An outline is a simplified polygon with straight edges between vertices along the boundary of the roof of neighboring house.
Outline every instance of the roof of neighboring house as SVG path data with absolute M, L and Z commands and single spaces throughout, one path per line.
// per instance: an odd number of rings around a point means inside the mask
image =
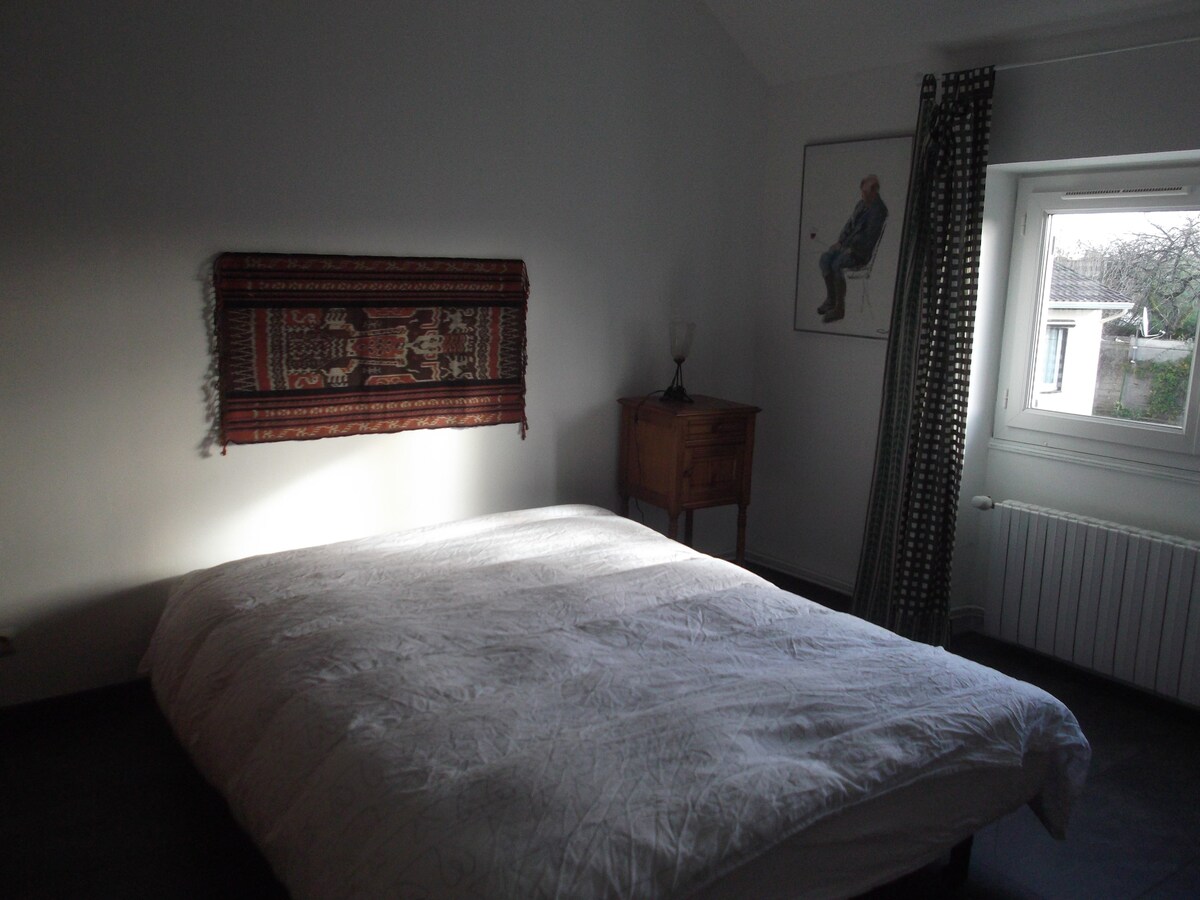
M 1055 257 L 1050 290 L 1049 305 L 1053 307 L 1094 308 L 1121 311 L 1134 307 L 1134 301 L 1129 297 L 1075 271 L 1063 259 Z

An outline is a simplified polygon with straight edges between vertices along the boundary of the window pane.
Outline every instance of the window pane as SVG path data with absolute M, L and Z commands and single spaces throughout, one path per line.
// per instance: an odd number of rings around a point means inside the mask
M 1031 407 L 1076 415 L 1128 420 L 1183 428 L 1190 374 L 1194 359 L 1200 289 L 1200 209 L 1153 212 L 1084 212 L 1050 214 L 1046 261 L 1043 270 L 1034 379 L 1029 400 Z

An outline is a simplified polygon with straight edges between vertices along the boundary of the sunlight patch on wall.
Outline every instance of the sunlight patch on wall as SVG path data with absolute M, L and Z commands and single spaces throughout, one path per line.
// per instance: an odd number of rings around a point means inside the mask
M 268 495 L 232 512 L 217 530 L 207 554 L 210 564 L 264 553 L 347 540 L 373 534 L 418 527 L 473 515 L 477 485 L 474 477 L 462 477 L 482 468 L 474 460 L 478 449 L 459 431 L 445 429 L 396 435 L 343 439 L 361 446 L 299 476 Z
M 994 166 L 988 168 L 988 201 L 985 205 L 982 227 L 979 283 L 966 428 L 969 442 L 979 435 L 985 442 L 991 431 L 990 424 L 994 404 L 995 371 L 999 358 L 999 349 L 1008 279 L 1008 267 L 1012 249 L 1013 206 L 1015 199 L 1016 178 L 1011 173 Z

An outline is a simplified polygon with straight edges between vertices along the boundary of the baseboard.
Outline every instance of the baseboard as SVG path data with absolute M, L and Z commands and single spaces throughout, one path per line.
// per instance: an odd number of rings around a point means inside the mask
M 769 555 L 748 551 L 745 558 L 749 562 L 848 596 L 853 594 L 853 584 L 844 582 Z
M 952 608 L 949 612 L 951 636 L 971 632 L 982 632 L 984 623 L 984 608 L 977 606 L 964 605 Z

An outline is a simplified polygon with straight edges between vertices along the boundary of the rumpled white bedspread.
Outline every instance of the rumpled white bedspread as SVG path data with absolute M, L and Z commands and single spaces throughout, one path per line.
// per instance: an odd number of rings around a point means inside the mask
M 734 565 L 704 556 L 637 524 L 594 507 L 568 506 L 501 514 L 415 531 L 241 560 L 189 575 L 174 591 L 145 659 L 159 703 L 199 767 L 222 793 L 296 898 L 473 897 L 660 897 L 686 895 L 824 816 L 925 777 L 981 766 L 1019 766 L 1028 752 L 1051 752 L 1056 762 L 1037 804 L 1049 828 L 1060 833 L 1087 771 L 1089 748 L 1072 714 L 1049 694 L 934 648 L 913 643 L 780 590 Z

